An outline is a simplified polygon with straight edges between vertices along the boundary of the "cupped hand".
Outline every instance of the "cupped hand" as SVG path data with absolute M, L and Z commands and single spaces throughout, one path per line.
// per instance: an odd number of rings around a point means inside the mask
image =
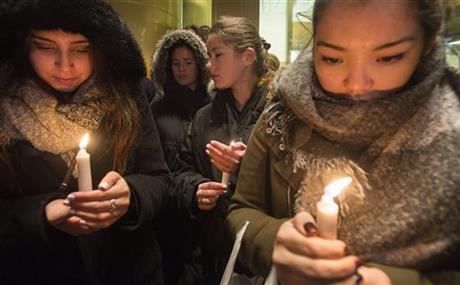
M 81 218 L 71 215 L 69 207 L 65 206 L 63 199 L 58 199 L 52 201 L 46 205 L 45 210 L 45 214 L 48 221 L 52 226 L 61 231 L 74 236 L 77 236 L 91 233 L 93 230 L 83 223 L 81 222 Z
M 224 184 L 216 182 L 206 182 L 198 185 L 198 189 L 196 193 L 196 199 L 199 209 L 204 210 L 211 210 L 216 206 L 218 198 L 226 192 L 227 186 Z
M 356 256 L 345 256 L 345 252 L 346 244 L 339 240 L 328 240 L 317 236 L 315 222 L 312 216 L 308 213 L 304 211 L 299 213 L 292 219 L 282 224 L 277 234 L 272 258 L 274 263 L 279 281 L 284 285 L 308 284 L 335 285 L 392 285 L 389 277 L 380 269 L 361 266 L 361 263 Z
M 84 224 L 88 227 L 95 230 L 107 228 L 121 218 L 128 210 L 130 202 L 130 189 L 125 179 L 119 174 L 117 172 L 111 171 L 103 178 L 99 184 L 98 189 L 91 191 L 80 191 L 69 194 L 64 202 L 64 204 L 70 207 L 69 213 L 82 219 Z
M 229 173 L 233 173 L 238 167 L 238 166 L 246 152 L 246 144 L 239 141 L 233 142 L 229 145 L 227 145 L 215 140 L 211 140 L 209 144 L 206 145 L 206 152 L 210 157 L 213 164 L 221 171 Z
M 315 222 L 312 216 L 306 212 L 300 212 L 292 219 L 283 223 L 278 232 L 276 238 L 272 257 L 276 270 L 278 278 L 283 285 L 294 284 L 325 284 L 348 280 L 355 274 L 358 260 L 357 256 L 345 256 L 345 243 L 339 240 L 329 240 L 314 236 L 306 230 L 315 226 Z

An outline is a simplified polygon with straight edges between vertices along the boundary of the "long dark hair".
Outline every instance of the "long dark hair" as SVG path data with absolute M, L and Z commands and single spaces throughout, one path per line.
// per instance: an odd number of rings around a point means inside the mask
M 96 84 L 104 95 L 102 101 L 104 108 L 109 116 L 105 116 L 103 123 L 110 133 L 115 138 L 112 142 L 114 151 L 113 169 L 120 173 L 124 173 L 126 168 L 130 151 L 137 141 L 140 133 L 140 115 L 136 101 L 134 99 L 132 92 L 141 92 L 138 90 L 132 90 L 131 86 L 124 80 L 115 76 L 114 68 L 106 59 L 103 52 L 95 47 L 92 51 L 93 64 Z

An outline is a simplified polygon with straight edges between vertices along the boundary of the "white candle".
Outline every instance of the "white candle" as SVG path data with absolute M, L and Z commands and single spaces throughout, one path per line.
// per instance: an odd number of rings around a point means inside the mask
M 90 159 L 90 155 L 86 151 L 86 147 L 88 143 L 89 139 L 89 135 L 85 134 L 80 143 L 80 150 L 76 156 L 76 160 L 78 172 L 78 191 L 89 191 L 93 190 L 92 183 L 91 170 Z
M 222 177 L 221 182 L 222 184 L 227 185 L 229 184 L 230 173 L 226 172 L 222 172 Z
M 224 171 L 223 173 L 222 171 L 221 183 L 225 185 L 228 185 L 229 183 L 230 173 Z M 232 140 L 229 145 L 230 149 L 231 148 L 234 141 Z
M 317 223 L 318 233 L 321 237 L 332 240 L 337 238 L 337 229 L 339 206 L 334 202 L 333 198 L 339 195 L 342 190 L 351 183 L 352 179 L 351 177 L 346 177 L 335 181 L 331 183 L 325 187 L 324 194 L 321 199 L 317 204 Z

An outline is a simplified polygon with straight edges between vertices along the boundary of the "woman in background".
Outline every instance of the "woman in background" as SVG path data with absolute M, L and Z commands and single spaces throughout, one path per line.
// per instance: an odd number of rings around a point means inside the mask
M 9 47 L 0 66 L 0 105 L 1 109 L 0 140 L 1 147 L 0 158 L 0 266 L 4 274 L 0 277 L 1 284 L 163 284 L 160 265 L 160 253 L 153 229 L 153 221 L 163 204 L 171 180 L 163 156 L 156 126 L 140 84 L 145 75 L 145 66 L 138 46 L 128 29 L 109 5 L 102 1 L 77 0 L 73 1 L 39 0 L 35 1 L 11 1 L 7 18 L 13 30 L 2 31 L 2 46 Z M 91 135 L 87 149 L 91 157 L 93 191 L 78 191 L 77 174 L 72 165 L 81 138 L 86 132 Z M 63 181 L 67 183 L 68 187 L 60 187 Z
M 156 120 L 166 161 L 173 174 L 180 168 L 181 162 L 179 158 L 179 154 L 185 141 L 189 126 L 196 111 L 211 101 L 206 89 L 210 79 L 206 66 L 208 59 L 205 45 L 199 37 L 191 31 L 183 30 L 172 30 L 162 37 L 157 44 L 152 63 L 152 77 L 157 94 L 152 104 L 152 111 Z M 163 254 L 163 267 L 166 284 L 177 284 L 179 279 L 185 282 L 201 278 L 201 270 L 195 259 L 197 254 L 192 252 L 197 248 L 197 238 L 194 234 L 197 228 L 196 221 L 190 219 L 188 214 L 177 204 L 179 192 L 172 188 L 168 195 L 167 205 L 158 219 L 159 221 L 158 235 Z
M 240 259 L 255 275 L 266 276 L 273 262 L 282 284 L 328 284 L 342 281 L 346 284 L 431 284 L 458 284 L 460 236 L 459 192 L 460 176 L 454 169 L 460 169 L 460 87 L 459 72 L 447 67 L 439 37 L 442 23 L 442 2 L 431 0 L 409 1 L 360 1 L 316 0 L 313 12 L 313 53 L 306 49 L 276 80 L 275 101 L 260 118 L 248 146 L 228 218 L 232 233 L 236 233 L 244 221 L 250 220 L 242 244 Z M 316 205 L 328 183 L 343 176 L 351 176 L 354 182 L 340 195 L 341 213 L 337 240 L 328 240 L 317 236 L 315 227 Z M 372 268 L 361 265 L 363 261 L 395 266 Z
M 208 69 L 217 91 L 212 103 L 197 111 L 188 133 L 186 150 L 180 156 L 184 163 L 182 171 L 175 178 L 174 186 L 182 192 L 181 205 L 186 208 L 191 215 L 199 220 L 201 244 L 206 284 L 218 284 L 227 260 L 232 238 L 226 235 L 223 222 L 237 181 L 239 164 L 244 154 L 247 141 L 255 123 L 265 105 L 272 75 L 267 65 L 267 52 L 255 26 L 247 18 L 231 17 L 222 17 L 211 28 L 207 41 L 207 48 L 209 56 Z M 222 171 L 230 173 L 230 181 L 228 185 L 221 183 Z

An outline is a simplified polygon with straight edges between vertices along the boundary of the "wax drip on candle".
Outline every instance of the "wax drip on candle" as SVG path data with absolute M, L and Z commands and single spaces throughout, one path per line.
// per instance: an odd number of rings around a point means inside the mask
M 352 179 L 351 177 L 344 177 L 329 184 L 325 187 L 324 194 L 321 199 L 317 204 L 317 220 L 318 232 L 321 237 L 328 239 L 336 239 L 337 235 L 337 231 L 338 213 L 339 209 L 337 204 L 332 200 L 339 195 L 343 189 L 351 183 Z

